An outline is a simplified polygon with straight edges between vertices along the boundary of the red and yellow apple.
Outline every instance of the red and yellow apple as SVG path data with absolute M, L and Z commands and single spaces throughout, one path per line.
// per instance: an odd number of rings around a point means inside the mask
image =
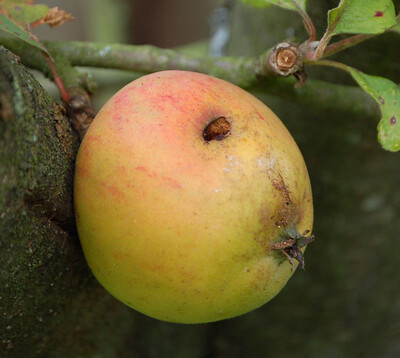
M 76 163 L 74 194 L 77 227 L 85 257 L 96 278 L 116 298 L 138 311 L 161 320 L 184 323 L 210 322 L 237 316 L 263 305 L 279 292 L 293 273 L 292 267 L 281 252 L 270 247 L 284 239 L 287 232 L 311 230 L 313 222 L 312 196 L 307 169 L 298 147 L 286 128 L 273 112 L 252 95 L 232 84 L 203 74 L 181 71 L 163 71 L 142 77 L 125 86 L 104 105 L 92 123 L 80 147 Z

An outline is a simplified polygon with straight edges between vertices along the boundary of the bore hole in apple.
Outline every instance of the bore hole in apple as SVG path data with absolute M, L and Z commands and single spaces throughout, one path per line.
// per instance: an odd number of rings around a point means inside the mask
M 229 121 L 224 117 L 221 116 L 213 120 L 207 125 L 203 131 L 203 137 L 207 142 L 213 140 L 222 140 L 231 134 L 231 125 Z

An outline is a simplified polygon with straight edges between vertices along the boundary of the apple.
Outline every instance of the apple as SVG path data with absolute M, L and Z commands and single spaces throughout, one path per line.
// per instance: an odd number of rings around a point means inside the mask
M 243 314 L 265 304 L 279 292 L 294 272 L 290 261 L 302 255 L 305 237 L 297 234 L 312 229 L 313 209 L 310 181 L 303 158 L 292 136 L 274 113 L 255 97 L 235 85 L 207 75 L 184 71 L 164 71 L 144 76 L 125 86 L 106 103 L 95 118 L 81 144 L 77 158 L 74 185 L 74 197 L 77 227 L 84 254 L 95 277 L 116 298 L 139 312 L 161 320 L 180 323 L 196 323 L 216 321 Z

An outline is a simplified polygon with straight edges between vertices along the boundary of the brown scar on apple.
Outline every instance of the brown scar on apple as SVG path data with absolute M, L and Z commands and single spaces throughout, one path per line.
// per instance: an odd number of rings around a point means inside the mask
M 305 236 L 311 231 L 307 230 L 301 234 L 299 234 L 296 227 L 292 228 L 296 218 L 298 218 L 299 214 L 290 197 L 290 191 L 285 182 L 280 172 L 278 179 L 269 176 L 273 187 L 278 190 L 282 197 L 283 201 L 278 211 L 278 217 L 275 224 L 278 228 L 285 227 L 285 234 L 282 240 L 274 244 L 270 248 L 273 250 L 279 250 L 286 258 L 292 266 L 292 272 L 295 267 L 294 260 L 298 260 L 300 266 L 304 271 L 305 267 L 305 263 L 303 254 L 301 248 L 314 240 L 314 235 Z
M 213 120 L 207 125 L 203 131 L 203 138 L 208 142 L 212 140 L 217 140 L 219 141 L 224 139 L 230 135 L 231 133 L 231 124 L 225 117 L 221 116 Z
M 274 187 L 281 195 L 283 202 L 278 212 L 277 219 L 275 223 L 276 227 L 288 227 L 293 221 L 297 214 L 297 210 L 296 210 L 290 197 L 290 191 L 285 183 L 283 177 L 279 172 L 279 178 L 277 179 L 269 175 L 271 182 Z

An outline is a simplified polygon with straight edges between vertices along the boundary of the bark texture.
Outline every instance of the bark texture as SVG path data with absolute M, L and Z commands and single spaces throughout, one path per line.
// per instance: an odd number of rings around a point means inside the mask
M 167 357 L 232 358 L 253 357 L 290 358 L 393 357 L 400 356 L 400 291 L 398 283 L 397 255 L 400 250 L 400 193 L 398 189 L 400 174 L 400 156 L 381 149 L 376 138 L 377 120 L 340 112 L 340 103 L 337 111 L 308 108 L 263 94 L 262 98 L 278 115 L 292 133 L 304 155 L 312 182 L 315 207 L 315 234 L 317 239 L 306 251 L 306 272 L 296 272 L 283 291 L 271 302 L 259 309 L 244 316 L 218 323 L 186 326 L 159 322 L 136 313 L 115 300 L 97 284 L 86 265 L 75 230 L 72 202 L 72 178 L 78 142 L 61 108 L 52 100 L 23 66 L 5 49 L 0 50 L 0 357 Z M 255 9 L 237 2 L 233 15 L 233 27 L 229 52 L 233 55 L 256 55 L 294 34 L 303 38 L 301 19 L 294 13 L 272 8 L 263 10 Z M 400 83 L 400 67 L 393 65 L 398 58 L 398 37 L 386 35 L 340 55 L 350 64 L 357 66 L 368 73 L 388 76 Z M 337 5 L 337 1 L 309 0 L 310 15 L 316 20 L 320 36 L 326 21 L 326 11 Z M 347 76 L 334 70 L 314 69 L 308 73 L 315 78 L 352 83 Z
M 56 104 L 11 53 L 0 47 L 0 256 L 0 356 L 5 357 L 73 357 L 100 350 L 107 356 L 111 356 L 124 339 L 129 319 L 121 321 L 121 316 L 126 309 L 120 305 L 116 305 L 113 299 L 100 288 L 91 275 L 84 260 L 74 228 L 72 197 L 72 182 L 75 158 L 78 142 L 61 107 Z M 96 330 L 95 326 L 104 328 Z

